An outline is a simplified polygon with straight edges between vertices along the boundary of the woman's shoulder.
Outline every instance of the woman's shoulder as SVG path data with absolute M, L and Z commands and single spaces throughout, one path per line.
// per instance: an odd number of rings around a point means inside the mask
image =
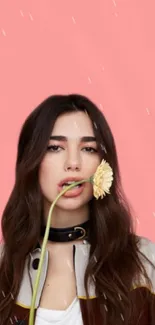
M 144 255 L 155 265 L 155 242 L 153 242 L 149 239 L 145 237 L 137 237 L 138 239 L 138 247 L 140 252 Z
M 153 288 L 154 294 L 155 292 L 155 243 L 150 240 L 150 239 L 143 237 L 137 237 L 138 239 L 138 246 L 140 254 L 140 258 L 142 263 L 144 267 L 148 277 L 151 281 Z M 145 279 L 142 275 L 141 280 L 141 285 L 145 284 Z

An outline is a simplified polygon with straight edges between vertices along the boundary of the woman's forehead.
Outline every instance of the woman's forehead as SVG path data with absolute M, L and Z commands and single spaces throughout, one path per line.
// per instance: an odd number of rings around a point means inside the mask
M 78 138 L 82 136 L 93 135 L 94 135 L 94 133 L 92 123 L 90 119 L 86 113 L 84 112 L 82 112 L 78 111 L 80 112 L 76 112 L 68 113 L 64 114 L 58 117 L 55 123 L 52 133 L 52 135 L 63 135 L 69 138 Z

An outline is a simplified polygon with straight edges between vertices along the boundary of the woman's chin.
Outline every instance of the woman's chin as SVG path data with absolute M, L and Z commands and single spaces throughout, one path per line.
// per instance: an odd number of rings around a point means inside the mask
M 75 210 L 83 208 L 86 204 L 87 205 L 91 198 L 90 198 L 86 200 L 79 198 L 61 198 L 57 204 L 55 205 L 58 207 L 64 210 Z

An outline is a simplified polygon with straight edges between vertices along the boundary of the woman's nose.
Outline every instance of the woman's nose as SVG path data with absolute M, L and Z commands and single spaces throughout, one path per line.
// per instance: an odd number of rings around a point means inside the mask
M 76 156 L 77 157 L 73 156 L 75 157 L 71 156 L 73 157 L 68 157 L 65 163 L 65 168 L 64 166 L 65 171 L 80 171 L 81 167 L 81 165 L 80 158 Z

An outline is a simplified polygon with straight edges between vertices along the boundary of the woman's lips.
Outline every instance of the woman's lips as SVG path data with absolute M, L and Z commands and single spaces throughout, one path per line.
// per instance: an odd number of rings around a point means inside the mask
M 67 198 L 76 197 L 78 196 L 83 192 L 85 184 L 84 183 L 82 184 L 78 187 L 75 187 L 69 190 L 62 195 L 62 196 Z M 63 186 L 60 186 L 59 184 L 58 189 L 59 193 L 63 190 Z
M 77 177 L 68 177 L 62 180 L 61 181 L 58 185 L 59 186 L 63 186 L 63 184 L 70 182 L 77 182 L 82 180 L 85 178 Z

